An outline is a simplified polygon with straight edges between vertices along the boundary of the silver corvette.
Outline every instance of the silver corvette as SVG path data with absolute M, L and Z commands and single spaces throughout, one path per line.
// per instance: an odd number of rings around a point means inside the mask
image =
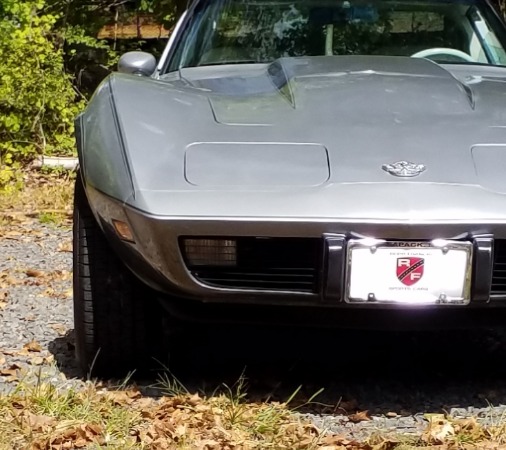
M 74 288 L 76 349 L 81 368 L 102 373 L 138 367 L 159 348 L 149 340 L 171 332 L 175 319 L 285 322 L 290 324 L 407 325 L 421 320 L 441 327 L 487 323 L 506 306 L 506 27 L 487 0 L 196 0 L 177 24 L 160 60 L 140 51 L 123 55 L 118 71 L 103 82 L 76 124 L 80 169 L 76 187 L 74 223 Z

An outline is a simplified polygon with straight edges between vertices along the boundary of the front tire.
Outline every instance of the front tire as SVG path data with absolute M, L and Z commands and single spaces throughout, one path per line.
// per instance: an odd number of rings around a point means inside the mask
M 75 347 L 77 363 L 86 376 L 123 376 L 134 370 L 141 370 L 152 363 L 156 347 L 161 345 L 161 339 L 155 339 L 161 330 L 160 307 L 153 298 L 152 291 L 141 283 L 124 265 L 110 247 L 89 206 L 81 178 L 77 176 L 75 188 L 73 226 L 73 276 Z

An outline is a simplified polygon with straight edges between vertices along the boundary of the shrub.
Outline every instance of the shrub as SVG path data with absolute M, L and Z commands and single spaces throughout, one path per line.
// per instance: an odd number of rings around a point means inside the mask
M 63 51 L 57 37 L 51 31 L 58 17 L 44 12 L 45 0 L 1 0 L 0 5 L 0 91 L 0 185 L 7 181 L 12 170 L 33 158 L 36 154 L 72 154 L 74 147 L 73 128 L 73 120 L 82 106 L 72 86 L 72 78 L 64 72 Z

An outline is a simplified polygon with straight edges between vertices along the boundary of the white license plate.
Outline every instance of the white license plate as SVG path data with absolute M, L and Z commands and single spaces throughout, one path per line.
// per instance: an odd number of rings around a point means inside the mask
M 419 304 L 466 304 L 470 303 L 471 279 L 472 242 L 436 240 L 430 242 L 388 241 L 369 239 L 349 240 L 347 250 L 346 302 L 351 303 L 378 302 L 382 303 Z

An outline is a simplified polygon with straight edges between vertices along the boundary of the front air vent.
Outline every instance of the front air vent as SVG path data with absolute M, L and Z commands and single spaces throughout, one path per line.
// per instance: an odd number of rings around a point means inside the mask
M 249 237 L 231 238 L 201 239 L 197 237 L 190 237 L 181 239 L 181 247 L 187 267 L 195 278 L 208 285 L 223 288 L 255 290 L 284 291 L 311 293 L 317 292 L 321 258 L 322 240 L 310 238 L 254 238 Z M 220 263 L 219 258 L 215 256 L 225 254 L 226 249 L 227 261 Z M 213 259 L 204 264 L 205 260 L 201 255 L 212 255 Z M 234 256 L 230 257 L 233 248 Z M 214 241 L 216 245 L 210 245 Z M 193 255 L 199 255 L 198 259 Z M 202 245 L 201 251 L 198 246 Z M 208 250 L 211 246 L 212 252 Z
M 494 242 L 494 259 L 492 280 L 491 293 L 491 297 L 498 299 L 506 299 L 506 239 L 496 239 Z

